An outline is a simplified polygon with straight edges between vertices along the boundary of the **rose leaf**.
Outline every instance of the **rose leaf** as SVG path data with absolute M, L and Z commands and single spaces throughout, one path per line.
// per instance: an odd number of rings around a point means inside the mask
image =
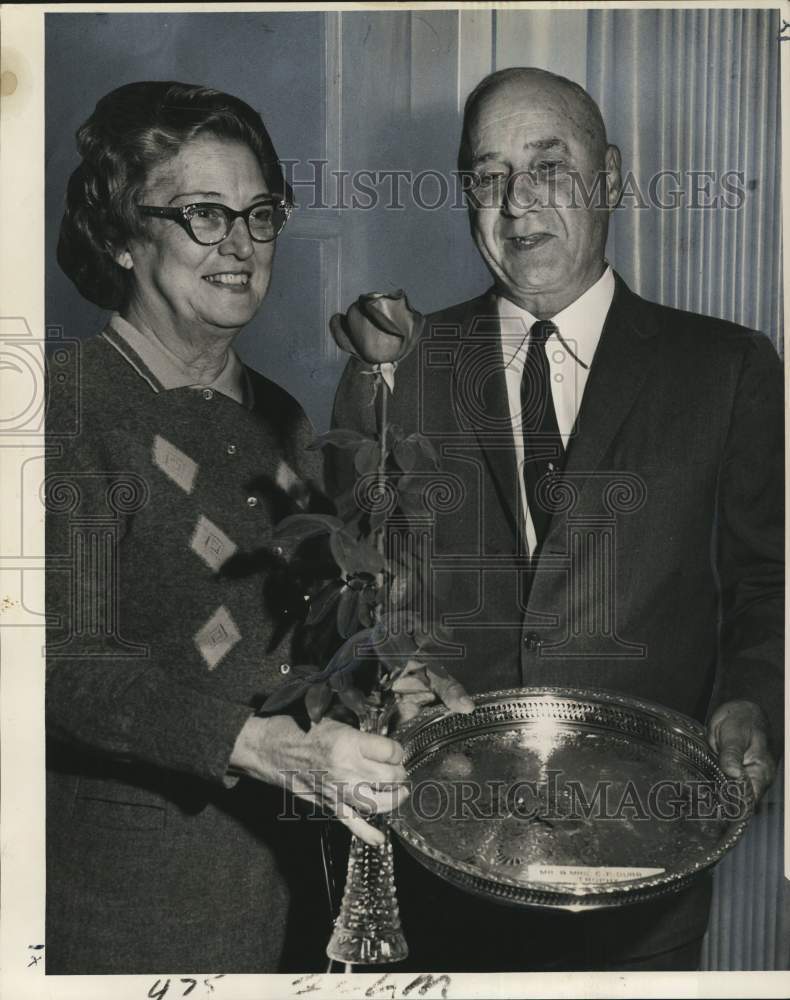
M 373 440 L 354 430 L 342 428 L 337 428 L 317 436 L 307 447 L 307 450 L 318 450 L 330 445 L 343 449 L 354 448 L 367 441 Z
M 380 459 L 380 448 L 378 442 L 370 441 L 362 444 L 356 452 L 354 459 L 355 470 L 361 475 L 369 474 L 375 472 L 378 467 Z
M 314 684 L 309 687 L 305 695 L 305 705 L 308 715 L 312 722 L 318 723 L 325 713 L 332 699 L 333 694 L 332 690 L 327 682 L 323 682 L 318 684 Z
M 293 514 L 284 518 L 278 523 L 273 532 L 273 536 L 279 538 L 288 537 L 302 539 L 338 530 L 343 527 L 343 522 L 335 516 L 326 514 Z
M 356 630 L 359 599 L 359 592 L 350 588 L 346 588 L 340 597 L 337 609 L 337 626 L 339 634 L 345 638 L 353 634 Z
M 304 679 L 298 679 L 289 681 L 282 685 L 267 698 L 262 707 L 262 710 L 268 712 L 276 712 L 280 711 L 302 696 L 310 685 Z

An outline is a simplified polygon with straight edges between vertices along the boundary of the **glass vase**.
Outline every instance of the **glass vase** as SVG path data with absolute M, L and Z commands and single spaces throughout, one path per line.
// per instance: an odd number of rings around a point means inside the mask
M 390 829 L 385 820 L 375 816 L 371 822 L 384 833 L 384 845 L 374 847 L 352 834 L 344 893 L 332 935 L 326 950 L 327 956 L 335 961 L 353 965 L 372 965 L 399 962 L 407 957 L 408 949 L 401 926 L 395 886 L 393 852 Z M 367 717 L 360 720 L 361 731 L 384 733 L 391 711 L 373 706 Z

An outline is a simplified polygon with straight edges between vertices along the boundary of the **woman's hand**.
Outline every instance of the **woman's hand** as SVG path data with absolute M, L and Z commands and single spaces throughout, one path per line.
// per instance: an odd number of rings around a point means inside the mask
M 397 723 L 405 722 L 416 716 L 423 708 L 440 701 L 449 711 L 468 714 L 474 711 L 475 704 L 464 688 L 445 668 L 437 664 L 425 664 L 415 660 L 409 660 L 403 672 L 393 684 L 392 689 L 395 694 L 397 703 Z
M 383 834 L 361 817 L 395 809 L 408 795 L 406 771 L 402 764 L 403 751 L 399 744 L 384 736 L 361 732 L 348 725 L 325 718 L 305 732 L 289 715 L 248 719 L 236 741 L 229 763 L 233 768 L 259 780 L 284 787 L 299 797 L 329 808 L 351 832 L 375 847 L 385 842 Z

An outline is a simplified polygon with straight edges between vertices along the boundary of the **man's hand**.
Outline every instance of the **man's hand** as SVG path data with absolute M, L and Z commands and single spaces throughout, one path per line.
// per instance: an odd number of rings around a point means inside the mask
M 718 753 L 720 767 L 729 777 L 750 780 L 757 803 L 776 776 L 776 764 L 768 748 L 767 723 L 764 713 L 756 703 L 744 700 L 733 700 L 723 704 L 715 710 L 708 723 L 708 740 L 713 750 Z
M 273 716 L 265 718 L 250 718 L 237 738 L 230 760 L 231 767 L 254 778 L 284 787 L 295 795 L 330 809 L 351 832 L 373 846 L 380 846 L 385 841 L 382 832 L 363 819 L 363 815 L 392 811 L 408 796 L 407 773 L 402 764 L 403 750 L 398 743 L 384 736 L 361 732 L 348 725 L 325 718 L 305 732 L 290 716 Z
M 422 708 L 439 701 L 451 711 L 469 715 L 474 709 L 474 703 L 461 684 L 450 675 L 445 668 L 437 664 L 424 664 L 415 660 L 409 660 L 404 671 L 393 684 L 397 702 L 397 722 L 404 722 L 416 716 Z

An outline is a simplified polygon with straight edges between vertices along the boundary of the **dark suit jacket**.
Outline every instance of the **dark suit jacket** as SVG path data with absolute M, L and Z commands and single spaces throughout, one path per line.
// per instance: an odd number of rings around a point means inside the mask
M 525 556 L 519 483 L 507 406 L 497 306 L 491 293 L 429 316 L 419 346 L 398 366 L 389 415 L 407 431 L 421 430 L 439 450 L 448 496 L 434 494 L 435 546 L 433 560 L 436 614 L 452 627 L 455 644 L 443 662 L 472 691 L 527 685 L 566 685 L 611 689 L 657 701 L 704 721 L 713 705 L 738 697 L 758 702 L 769 717 L 775 751 L 781 746 L 783 690 L 783 370 L 768 339 L 733 324 L 660 306 L 635 296 L 618 277 L 615 295 L 590 371 L 563 473 L 551 490 L 556 511 L 533 573 Z M 336 398 L 335 424 L 370 431 L 375 425 L 368 378 L 354 360 L 347 367 Z M 353 474 L 338 451 L 331 473 L 336 488 Z

